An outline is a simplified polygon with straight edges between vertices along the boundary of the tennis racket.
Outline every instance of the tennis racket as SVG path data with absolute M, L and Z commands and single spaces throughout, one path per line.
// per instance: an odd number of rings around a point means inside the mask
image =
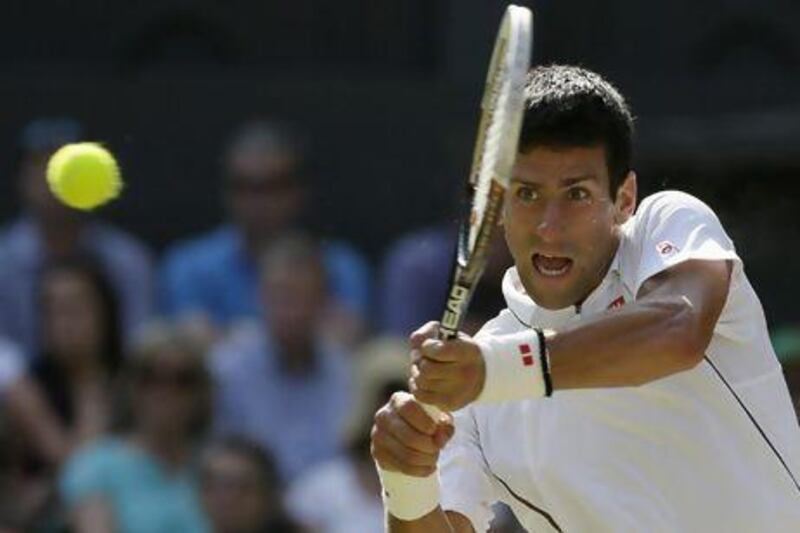
M 465 316 L 472 296 L 488 260 L 491 239 L 497 225 L 516 154 L 524 109 L 524 84 L 530 61 L 532 41 L 532 13 L 528 8 L 511 5 L 506 9 L 495 43 L 481 104 L 481 114 L 467 187 L 466 207 L 460 221 L 453 271 L 439 330 L 439 338 L 443 340 L 455 338 Z
M 486 80 L 481 106 L 481 113 L 471 168 L 468 178 L 463 212 L 460 219 L 452 275 L 439 328 L 439 339 L 446 340 L 455 338 L 467 312 L 470 301 L 488 261 L 492 237 L 497 226 L 517 151 L 524 108 L 524 85 L 530 62 L 533 32 L 531 10 L 511 4 L 506 10 L 495 43 Z M 440 416 L 438 409 L 429 405 L 424 405 L 426 411 L 436 419 Z
M 505 11 L 495 43 L 486 80 L 476 141 L 470 173 L 467 182 L 465 208 L 460 218 L 458 237 L 450 285 L 439 329 L 439 339 L 446 340 L 455 338 L 465 316 L 471 298 L 488 260 L 491 239 L 497 225 L 516 154 L 524 109 L 524 84 L 530 61 L 532 38 L 532 12 L 526 8 L 510 5 Z M 395 486 L 406 481 L 407 475 L 394 471 L 381 472 L 384 483 Z M 423 405 L 427 413 L 435 420 L 439 420 L 441 413 L 435 406 Z

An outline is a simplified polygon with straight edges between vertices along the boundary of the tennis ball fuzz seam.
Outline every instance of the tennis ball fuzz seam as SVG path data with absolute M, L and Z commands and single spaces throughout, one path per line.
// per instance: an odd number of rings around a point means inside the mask
M 47 166 L 47 182 L 54 195 L 68 206 L 83 210 L 90 210 L 101 205 L 118 196 L 122 188 L 119 166 L 111 153 L 101 145 L 91 142 L 66 144 L 53 154 Z

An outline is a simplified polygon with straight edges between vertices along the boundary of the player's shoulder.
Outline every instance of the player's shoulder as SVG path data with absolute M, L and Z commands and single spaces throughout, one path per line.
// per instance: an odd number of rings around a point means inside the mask
M 663 218 L 674 214 L 679 211 L 687 213 L 692 212 L 705 215 L 714 215 L 714 211 L 710 206 L 700 199 L 686 192 L 675 190 L 665 190 L 653 194 L 646 197 L 641 201 L 637 210 L 635 218 L 640 222 L 648 220 L 654 217 Z

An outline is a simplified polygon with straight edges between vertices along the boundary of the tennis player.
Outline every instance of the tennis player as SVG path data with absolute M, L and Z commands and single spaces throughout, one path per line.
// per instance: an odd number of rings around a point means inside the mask
M 397 393 L 376 415 L 372 435 L 372 452 L 380 473 L 397 470 L 413 477 L 403 486 L 383 491 L 390 532 L 483 532 L 489 527 L 493 502 L 504 501 L 528 530 L 539 532 L 800 532 L 800 430 L 780 367 L 771 347 L 763 310 L 732 243 L 712 210 L 697 198 L 672 190 L 646 197 L 637 208 L 637 177 L 631 169 L 632 117 L 618 90 L 598 75 L 577 67 L 551 66 L 532 69 L 526 88 L 526 109 L 518 154 L 504 210 L 504 234 L 515 262 L 502 283 L 507 307 L 475 336 L 444 342 L 435 339 L 437 323 L 429 323 L 412 335 L 411 394 Z M 434 422 L 418 404 L 429 403 L 454 413 Z

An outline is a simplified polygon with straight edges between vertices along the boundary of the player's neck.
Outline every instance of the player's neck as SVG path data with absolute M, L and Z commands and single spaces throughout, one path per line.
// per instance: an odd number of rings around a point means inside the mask
M 596 279 L 594 279 L 589 290 L 576 302 L 574 304 L 575 309 L 579 312 L 586 301 L 600 286 L 608 274 L 612 266 L 618 251 L 621 240 L 619 233 L 616 233 L 614 240 L 614 246 L 610 247 L 610 252 L 607 257 L 602 268 L 598 269 Z

